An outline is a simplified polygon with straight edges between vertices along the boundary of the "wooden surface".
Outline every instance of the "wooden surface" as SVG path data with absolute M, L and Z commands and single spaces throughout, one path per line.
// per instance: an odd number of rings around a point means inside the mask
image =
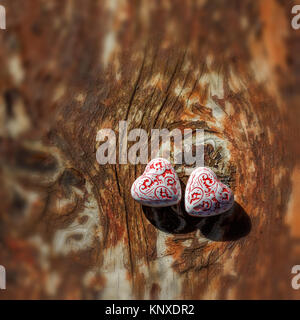
M 125 1 L 83 1 L 2 0 L 7 10 L 7 30 L 0 32 L 0 262 L 7 272 L 7 291 L 0 291 L 0 297 L 8 298 L 109 299 L 205 299 L 300 298 L 299 292 L 291 288 L 291 267 L 300 263 L 299 181 L 300 173 L 297 161 L 299 157 L 299 33 L 290 26 L 292 1 L 267 0 L 263 1 L 180 1 Z M 183 210 L 143 208 L 132 200 L 130 193 L 131 183 L 144 171 L 144 165 L 99 165 L 96 160 L 96 133 L 102 128 L 117 128 L 119 120 L 127 120 L 130 128 L 142 128 L 149 132 L 153 128 L 202 128 L 212 143 L 206 143 L 204 163 L 234 190 L 236 202 L 232 211 L 222 216 L 200 219 L 188 217 Z M 188 177 L 179 173 L 183 189 Z

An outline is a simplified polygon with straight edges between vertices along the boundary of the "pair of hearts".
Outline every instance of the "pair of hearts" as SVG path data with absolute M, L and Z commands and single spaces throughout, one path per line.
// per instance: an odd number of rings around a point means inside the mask
M 201 217 L 217 215 L 229 210 L 233 205 L 234 201 L 234 197 L 233 193 L 229 187 L 220 182 L 215 174 L 211 169 L 204 167 L 198 167 L 193 171 L 188 180 L 185 193 L 185 208 L 187 213 L 193 216 L 197 216 Z M 168 160 L 161 158 L 151 160 L 146 167 L 144 172 L 133 184 L 131 190 L 131 194 L 134 199 L 143 205 L 154 207 L 163 207 L 175 205 L 179 203 L 181 199 L 181 188 L 179 179 L 174 169 Z

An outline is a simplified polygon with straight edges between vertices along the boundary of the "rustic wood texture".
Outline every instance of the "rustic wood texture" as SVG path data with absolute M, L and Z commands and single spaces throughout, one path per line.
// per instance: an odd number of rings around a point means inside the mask
M 138 1 L 116 0 L 110 1 L 4 0 L 0 2 L 7 8 L 7 30 L 0 32 L 0 263 L 7 269 L 7 290 L 0 293 L 3 298 L 113 299 L 205 299 L 300 298 L 299 292 L 291 288 L 291 267 L 300 263 L 299 178 L 299 104 L 300 94 L 299 33 L 290 26 L 292 1 L 274 0 L 216 1 L 200 0 Z M 118 129 L 119 120 L 127 120 L 130 128 L 143 128 L 149 132 L 153 128 L 203 128 L 211 142 L 205 145 L 205 164 L 210 167 L 234 190 L 236 202 L 232 211 L 222 216 L 200 219 L 186 216 L 182 202 L 179 208 L 152 209 L 139 206 L 130 196 L 131 183 L 144 171 L 144 165 L 99 165 L 96 160 L 96 133 L 101 128 Z M 177 166 L 183 189 L 188 177 L 181 172 L 182 167 Z

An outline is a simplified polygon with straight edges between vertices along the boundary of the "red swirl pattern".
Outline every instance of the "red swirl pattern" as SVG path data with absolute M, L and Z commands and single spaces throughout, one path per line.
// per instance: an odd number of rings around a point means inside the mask
M 131 190 L 131 194 L 134 199 L 144 205 L 155 207 L 161 207 L 173 205 L 177 204 L 181 199 L 181 189 L 179 180 L 177 175 L 175 171 L 170 162 L 165 159 L 161 158 L 157 158 L 149 162 L 145 169 L 143 175 L 136 179 L 132 186 Z
M 216 215 L 224 212 L 229 210 L 232 206 L 234 202 L 234 197 L 233 193 L 231 189 L 218 180 L 216 175 L 211 169 L 204 167 L 199 167 L 193 171 L 189 179 L 186 187 L 185 196 L 185 206 L 186 210 L 190 215 L 202 217 Z

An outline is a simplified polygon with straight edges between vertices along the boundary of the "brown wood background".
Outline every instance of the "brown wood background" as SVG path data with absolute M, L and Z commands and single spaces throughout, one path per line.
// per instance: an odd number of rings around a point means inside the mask
M 299 108 L 300 90 L 299 31 L 293 30 L 290 23 L 293 1 L 274 0 L 216 1 L 200 0 L 180 1 L 76 0 L 72 1 L 50 0 L 0 0 L 7 10 L 7 30 L 0 31 L 0 262 L 7 269 L 7 291 L 0 291 L 0 297 L 14 299 L 56 298 L 61 299 L 113 298 L 206 299 L 299 298 L 299 292 L 291 288 L 291 267 L 300 263 L 299 178 Z M 149 132 L 153 128 L 203 128 L 213 144 L 207 143 L 205 149 L 205 162 L 235 191 L 236 203 L 232 211 L 221 216 L 204 219 L 189 218 L 181 205 L 181 210 L 142 208 L 130 198 L 130 185 L 144 170 L 144 165 L 99 165 L 96 160 L 96 132 L 102 128 L 117 128 L 119 120 L 127 120 L 130 128 L 143 128 Z M 188 176 L 180 174 L 183 188 Z

